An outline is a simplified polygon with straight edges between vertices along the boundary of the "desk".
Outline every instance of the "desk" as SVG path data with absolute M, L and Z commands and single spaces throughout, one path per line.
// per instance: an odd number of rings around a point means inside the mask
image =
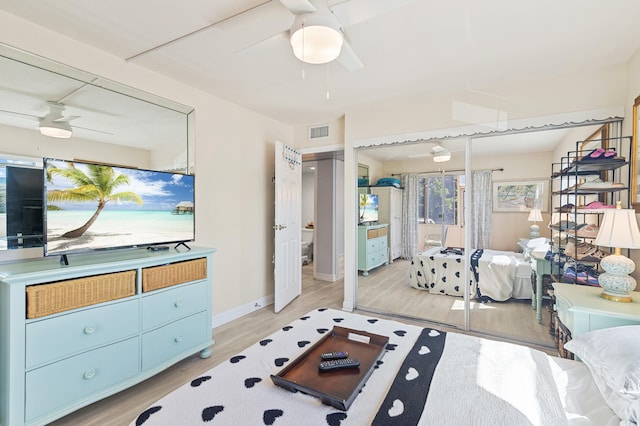
M 536 292 L 535 297 L 532 297 L 532 309 L 536 309 L 536 319 L 537 323 L 542 323 L 542 303 L 543 275 L 551 275 L 551 262 L 545 259 L 545 253 L 537 252 L 532 252 L 530 255 L 531 268 L 536 272 Z

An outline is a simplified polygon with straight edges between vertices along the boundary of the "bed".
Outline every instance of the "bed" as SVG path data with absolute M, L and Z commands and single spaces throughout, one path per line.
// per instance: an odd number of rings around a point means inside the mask
M 485 300 L 503 301 L 511 299 L 531 299 L 532 295 L 531 274 L 533 269 L 520 253 L 484 249 L 475 251 L 470 255 L 471 284 L 469 288 L 470 295 Z M 455 296 L 464 296 L 464 285 L 465 257 L 463 252 L 458 249 L 449 249 L 442 247 L 433 247 L 425 251 L 417 254 L 412 259 L 409 274 L 409 285 L 415 288 L 427 291 L 434 294 L 443 294 Z
M 143 409 L 130 425 L 194 425 L 198 424 L 241 425 L 414 425 L 472 424 L 477 425 L 590 425 L 607 426 L 620 424 L 620 420 L 598 389 L 598 384 L 587 365 L 580 362 L 550 356 L 537 350 L 518 345 L 405 324 L 400 322 L 330 309 L 316 309 L 246 349 Z M 319 399 L 301 392 L 291 392 L 274 384 L 271 379 L 335 325 L 387 336 L 389 340 L 382 358 L 350 407 L 345 411 L 321 403 Z M 630 413 L 629 419 L 635 421 L 636 416 L 628 406 L 622 414 Z

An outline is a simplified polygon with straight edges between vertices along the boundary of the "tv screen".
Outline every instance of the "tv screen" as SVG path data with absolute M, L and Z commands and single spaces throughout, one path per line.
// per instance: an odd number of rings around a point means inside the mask
M 360 194 L 359 223 L 367 223 L 374 222 L 378 221 L 378 195 L 374 194 Z
M 41 168 L 34 168 L 6 166 L 6 226 L 7 248 L 11 249 L 21 247 L 40 247 L 43 243 L 43 174 Z
M 184 242 L 193 241 L 195 237 L 194 176 L 165 172 L 45 158 L 44 163 L 44 216 L 45 238 L 44 255 L 61 255 L 77 252 Z

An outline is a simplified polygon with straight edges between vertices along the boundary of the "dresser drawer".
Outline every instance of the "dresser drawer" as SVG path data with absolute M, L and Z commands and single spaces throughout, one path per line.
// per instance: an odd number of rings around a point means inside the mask
M 143 320 L 142 322 L 143 330 L 148 330 L 161 325 L 206 309 L 209 303 L 209 298 L 206 281 L 202 281 L 196 283 L 168 289 L 163 291 L 159 290 L 142 299 Z
M 386 256 L 388 244 L 386 238 L 380 238 L 379 241 L 379 245 L 378 247 L 379 251 L 383 252 L 384 256 Z
M 57 317 L 26 324 L 26 367 L 30 368 L 56 359 L 128 337 L 137 333 L 139 329 L 139 300 L 132 300 L 124 302 L 111 304 L 67 314 Z
M 211 335 L 211 331 L 202 325 L 207 324 L 206 318 L 207 312 L 202 312 L 174 322 L 155 330 L 145 334 L 142 337 L 142 369 L 143 371 L 154 367 L 179 354 L 210 340 Z
M 562 298 L 556 297 L 556 303 L 555 301 L 557 315 L 560 321 L 571 331 L 574 329 L 573 313 L 569 311 L 569 305 Z
M 135 337 L 112 345 L 90 351 L 26 373 L 26 395 L 25 417 L 27 422 L 47 414 L 61 407 L 84 399 L 96 392 L 101 391 L 126 379 L 135 376 L 138 372 L 139 346 L 139 338 Z

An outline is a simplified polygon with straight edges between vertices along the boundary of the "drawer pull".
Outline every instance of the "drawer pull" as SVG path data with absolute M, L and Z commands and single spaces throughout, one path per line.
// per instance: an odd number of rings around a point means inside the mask
M 93 378 L 94 376 L 95 378 L 96 373 L 95 369 L 90 369 L 92 370 L 88 370 L 83 374 L 83 378 L 88 380 Z
M 175 307 L 179 308 L 183 306 L 183 301 L 181 300 L 177 300 L 174 304 Z
M 174 338 L 174 341 L 178 343 L 182 341 L 182 337 L 180 336 L 178 336 Z
M 94 325 L 87 325 L 84 329 L 84 333 L 87 334 L 91 334 L 95 332 L 96 330 L 96 326 Z

